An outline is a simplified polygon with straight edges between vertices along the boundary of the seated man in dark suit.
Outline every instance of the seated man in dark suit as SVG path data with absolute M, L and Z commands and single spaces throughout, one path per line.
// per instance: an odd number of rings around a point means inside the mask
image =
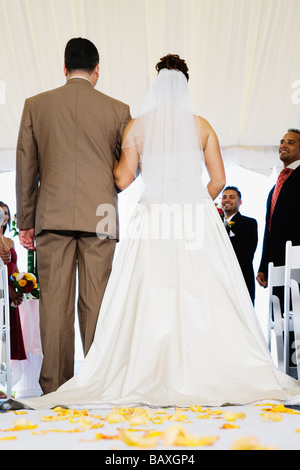
M 231 186 L 227 186 L 222 193 L 222 198 L 221 202 L 224 213 L 224 223 L 227 229 L 230 239 L 238 260 L 253 304 L 255 300 L 255 279 L 253 267 L 253 258 L 256 250 L 258 239 L 257 221 L 255 219 L 242 215 L 239 211 L 242 201 L 241 193 L 237 187 Z

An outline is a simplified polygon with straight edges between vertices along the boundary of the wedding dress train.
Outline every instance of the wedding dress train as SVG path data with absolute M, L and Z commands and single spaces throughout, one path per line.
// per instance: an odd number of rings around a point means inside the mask
M 190 245 L 190 238 L 174 239 L 148 239 L 153 219 L 152 205 L 144 201 L 139 204 L 128 228 L 128 236 L 122 243 L 109 280 L 100 313 L 94 342 L 78 374 L 55 392 L 44 396 L 22 401 L 28 406 L 34 408 L 48 408 L 58 405 L 71 406 L 88 406 L 138 404 L 154 406 L 183 406 L 196 405 L 219 406 L 223 404 L 244 404 L 266 399 L 287 400 L 300 394 L 299 382 L 275 369 L 260 327 L 234 252 L 227 234 L 212 200 L 207 196 L 199 206 L 203 231 L 202 247 L 194 249 Z M 186 220 L 182 218 L 183 234 Z

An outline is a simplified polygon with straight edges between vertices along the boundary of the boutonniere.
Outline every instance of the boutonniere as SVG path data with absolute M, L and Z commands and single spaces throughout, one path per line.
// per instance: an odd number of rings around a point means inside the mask
M 222 220 L 223 221 L 224 221 L 224 217 L 225 217 L 223 209 L 218 206 L 216 202 L 215 204 L 216 208 Z
M 229 221 L 226 227 L 226 228 L 229 232 L 233 227 L 235 225 L 235 221 L 231 221 L 233 220 Z

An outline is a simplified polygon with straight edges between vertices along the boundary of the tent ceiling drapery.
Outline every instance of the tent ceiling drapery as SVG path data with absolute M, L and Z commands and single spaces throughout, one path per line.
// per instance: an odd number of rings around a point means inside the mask
M 300 65 L 297 52 L 300 48 L 299 22 L 300 0 L 0 0 L 0 78 L 6 85 L 6 104 L 0 104 L 0 172 L 15 169 L 15 150 L 19 124 L 25 98 L 63 84 L 63 52 L 67 40 L 76 36 L 88 37 L 98 47 L 101 58 L 101 76 L 97 85 L 98 89 L 130 104 L 133 117 L 138 112 L 144 93 L 155 77 L 155 63 L 167 52 L 177 53 L 186 59 L 190 69 L 190 86 L 197 112 L 210 121 L 218 134 L 226 165 L 235 164 L 255 170 L 268 170 L 278 163 L 277 144 L 288 127 L 300 127 L 300 106 L 297 102 L 297 82 L 300 78 Z

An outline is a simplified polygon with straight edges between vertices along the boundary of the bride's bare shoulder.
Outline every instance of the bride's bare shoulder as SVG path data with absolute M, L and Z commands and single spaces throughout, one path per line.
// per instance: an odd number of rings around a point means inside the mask
M 200 116 L 197 116 L 199 123 L 200 136 L 203 150 L 207 149 L 208 142 L 216 143 L 218 142 L 218 138 L 213 128 L 209 122 L 204 118 Z
M 211 132 L 213 129 L 210 123 L 204 118 L 200 116 L 197 116 L 200 125 L 200 129 L 204 131 Z

